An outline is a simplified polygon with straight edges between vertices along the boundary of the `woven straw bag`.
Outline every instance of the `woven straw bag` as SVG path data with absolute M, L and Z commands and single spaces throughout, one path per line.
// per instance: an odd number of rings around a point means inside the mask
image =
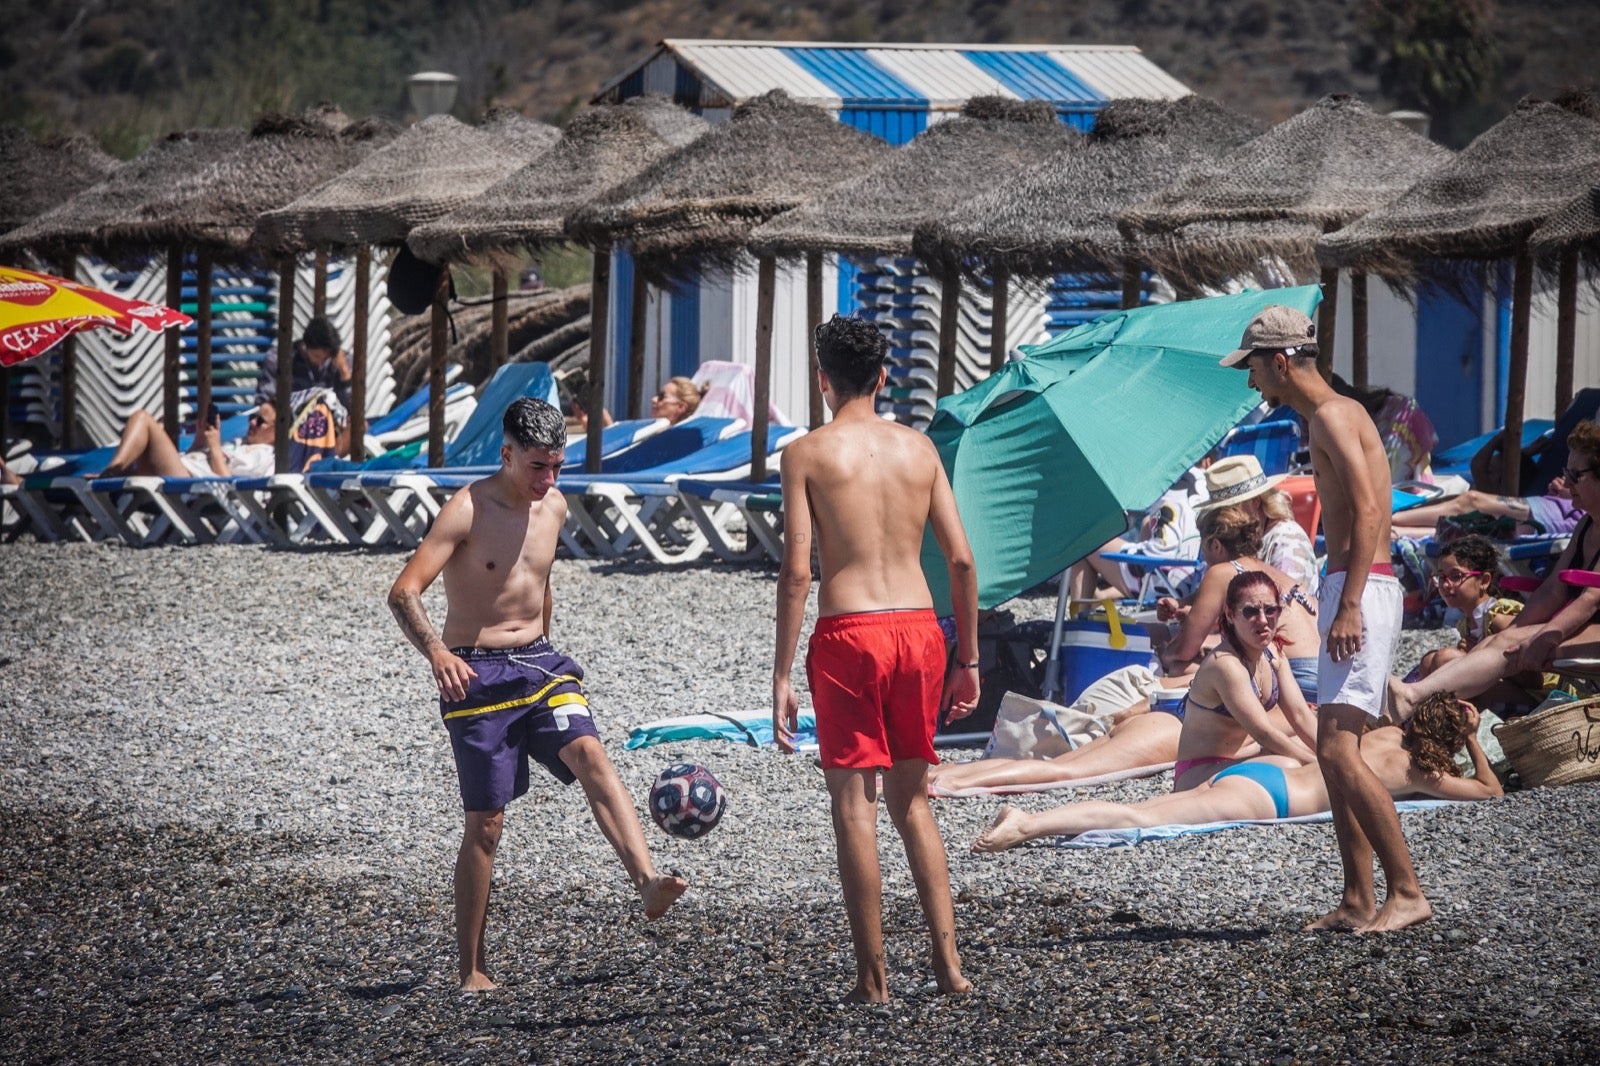
M 1557 705 L 1526 717 L 1508 721 L 1493 728 L 1513 768 L 1525 787 L 1554 786 L 1600 780 L 1600 696 Z

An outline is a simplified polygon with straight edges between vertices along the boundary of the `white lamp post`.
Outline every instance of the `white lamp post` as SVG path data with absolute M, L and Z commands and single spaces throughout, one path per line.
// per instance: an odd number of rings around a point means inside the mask
M 456 97 L 459 81 L 457 76 L 444 72 L 427 71 L 414 74 L 408 78 L 408 92 L 411 105 L 419 119 L 449 112 Z

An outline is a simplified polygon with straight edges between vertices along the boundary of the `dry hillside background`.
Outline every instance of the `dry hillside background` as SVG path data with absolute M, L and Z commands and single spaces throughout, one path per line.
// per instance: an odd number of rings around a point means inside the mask
M 725 0 L 43 0 L 0 0 L 0 119 L 21 122 L 40 133 L 87 131 L 118 155 L 129 156 L 171 128 L 246 123 L 259 111 L 333 99 L 354 115 L 405 117 L 404 77 L 420 69 L 445 69 L 464 79 L 456 114 L 470 120 L 493 102 L 510 103 L 532 116 L 560 122 L 612 76 L 669 36 L 834 41 L 1131 43 L 1197 91 L 1271 121 L 1286 117 L 1328 91 L 1353 90 L 1381 106 L 1425 106 L 1441 116 L 1434 135 L 1458 145 L 1499 117 L 1516 99 L 1594 80 L 1592 49 L 1600 37 L 1600 3 L 1590 0 L 821 0 L 812 3 Z

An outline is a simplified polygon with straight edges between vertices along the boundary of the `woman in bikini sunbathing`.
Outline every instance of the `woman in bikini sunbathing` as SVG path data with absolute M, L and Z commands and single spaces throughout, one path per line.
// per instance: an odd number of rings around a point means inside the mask
M 1232 760 L 1256 754 L 1269 742 L 1268 750 L 1310 760 L 1315 726 L 1309 707 L 1297 688 L 1285 657 L 1275 652 L 1264 658 L 1264 648 L 1275 639 L 1284 610 L 1276 598 L 1274 580 L 1264 571 L 1249 568 L 1236 574 L 1221 553 L 1232 549 L 1216 538 L 1207 538 L 1205 550 L 1211 566 L 1232 576 L 1218 596 L 1218 616 L 1232 628 L 1235 615 L 1244 628 L 1234 630 L 1261 679 L 1260 693 L 1277 693 L 1264 706 L 1238 653 L 1225 644 L 1203 662 L 1189 689 L 1204 706 L 1190 725 L 1186 707 L 1152 711 L 1144 701 L 1114 717 L 1108 734 L 1048 760 L 987 759 L 942 765 L 930 771 L 930 793 L 940 797 L 966 788 L 998 788 L 1059 784 L 1187 759 L 1218 769 L 1213 760 Z M 1191 787 L 1209 775 L 1202 772 L 1175 780 L 1175 788 Z M 1241 613 L 1249 586 L 1254 588 L 1251 619 Z M 1237 705 L 1241 717 L 1226 717 L 1210 708 Z M 1291 714 L 1298 717 L 1300 739 L 1291 736 Z
M 1088 801 L 1031 814 L 1006 805 L 972 847 L 977 852 L 998 852 L 1041 837 L 1077 835 L 1091 830 L 1297 817 L 1329 810 L 1325 781 L 1317 764 L 1301 765 L 1279 757 L 1262 757 L 1231 766 L 1196 788 L 1131 804 Z M 1403 730 L 1388 724 L 1374 725 L 1361 744 L 1361 754 L 1393 797 L 1420 796 L 1453 800 L 1482 800 L 1502 795 L 1502 790 L 1474 736 L 1479 720 L 1475 709 L 1451 693 L 1438 693 L 1420 702 L 1409 726 Z M 1474 777 L 1462 777 L 1453 756 L 1465 746 L 1474 765 Z

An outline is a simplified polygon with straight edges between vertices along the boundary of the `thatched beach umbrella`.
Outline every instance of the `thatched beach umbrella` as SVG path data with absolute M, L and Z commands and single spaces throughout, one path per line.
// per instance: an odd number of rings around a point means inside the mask
M 245 130 L 199 129 L 169 134 L 133 160 L 115 169 L 104 179 L 51 210 L 0 237 L 0 255 L 10 255 L 27 247 L 61 266 L 63 274 L 71 274 L 73 259 L 82 252 L 93 251 L 112 257 L 147 251 L 142 242 L 118 243 L 107 240 L 108 229 L 131 215 L 140 205 L 167 192 L 175 183 L 238 148 L 246 138 Z M 75 348 L 69 343 L 62 350 L 62 417 L 64 444 L 70 446 L 77 401 Z M 169 272 L 167 297 L 170 304 L 177 305 L 173 281 Z M 176 334 L 168 334 L 169 351 Z M 169 433 L 176 426 L 169 414 Z
M 1573 366 L 1575 357 L 1577 284 L 1580 262 L 1592 277 L 1600 273 L 1600 183 L 1576 197 L 1548 218 L 1530 237 L 1528 243 L 1533 254 L 1547 272 L 1556 273 L 1558 280 L 1558 297 L 1556 399 L 1555 411 L 1559 414 L 1570 405 L 1574 391 Z M 1600 170 L 1594 175 L 1600 181 Z
M 839 122 L 821 108 L 798 103 L 778 89 L 736 107 L 728 122 L 589 202 L 567 219 L 567 233 L 595 250 L 591 337 L 589 465 L 596 470 L 599 456 L 597 431 L 604 385 L 604 360 L 610 249 L 615 243 L 627 246 L 638 259 L 638 268 L 658 277 L 690 277 L 698 270 L 735 272 L 753 228 L 881 162 L 892 150 L 883 142 Z M 764 434 L 770 380 L 756 367 L 755 436 Z M 774 298 L 770 286 L 758 286 L 758 312 Z
M 0 126 L 0 170 L 7 178 L 0 186 L 0 233 L 15 229 L 106 177 L 120 164 L 117 160 L 100 150 L 91 140 L 81 135 L 38 141 L 17 126 Z M 0 444 L 10 437 L 10 368 L 0 368 Z
M 1198 226 L 1180 243 L 1172 234 L 1182 226 L 1207 223 L 1301 223 L 1323 232 L 1335 231 L 1392 199 L 1451 157 L 1449 151 L 1372 110 L 1351 95 L 1331 95 L 1215 162 L 1195 168 L 1184 179 L 1125 211 L 1121 219 L 1151 266 L 1184 289 L 1217 284 L 1232 276 L 1250 272 L 1260 260 L 1280 258 L 1298 269 L 1315 263 L 1315 243 L 1282 245 L 1265 238 L 1282 230 L 1255 232 L 1247 224 L 1212 233 Z M 1324 272 L 1319 334 L 1324 374 L 1331 372 L 1337 293 L 1337 272 Z M 1365 379 L 1365 330 L 1353 330 L 1354 376 L 1360 384 Z M 1365 277 L 1351 277 L 1360 307 L 1365 307 Z
M 536 250 L 567 240 L 565 217 L 599 194 L 634 175 L 655 160 L 695 140 L 711 127 L 702 119 L 658 94 L 634 97 L 621 104 L 598 106 L 573 117 L 552 149 L 495 184 L 477 198 L 438 219 L 415 228 L 406 240 L 410 250 L 427 262 L 478 261 L 496 265 L 491 360 L 497 367 L 507 357 L 506 270 L 519 250 Z M 643 272 L 635 272 L 628 412 L 637 417 L 642 391 L 645 295 Z
M 17 126 L 0 126 L 0 170 L 7 178 L 0 186 L 0 233 L 5 233 L 25 224 L 107 177 L 121 164 L 83 135 L 37 140 Z
M 1507 385 L 1505 435 L 1505 492 L 1516 494 L 1527 360 L 1533 265 L 1528 239 L 1540 223 L 1594 183 L 1600 164 L 1600 123 L 1553 104 L 1525 98 L 1509 115 L 1480 135 L 1450 163 L 1425 177 L 1393 202 L 1339 232 L 1324 236 L 1317 249 L 1324 265 L 1375 272 L 1398 284 L 1432 276 L 1454 282 L 1462 273 L 1481 275 L 1494 260 L 1514 259 L 1510 373 Z
M 447 115 L 434 115 L 412 126 L 354 166 L 286 206 L 259 216 L 255 241 L 284 255 L 319 246 L 354 246 L 357 251 L 357 307 L 364 306 L 366 277 L 363 250 L 372 245 L 400 245 L 414 227 L 437 219 L 475 197 L 552 146 L 560 136 L 558 130 L 504 110 L 491 115 L 483 127 L 472 128 Z M 443 271 L 433 306 L 434 353 L 431 361 L 428 452 L 430 466 L 443 461 L 444 360 L 448 271 Z M 280 365 L 289 366 L 290 352 L 280 332 Z M 292 319 L 292 306 L 280 310 L 280 319 Z
M 810 255 L 819 266 L 822 253 L 835 252 L 863 257 L 912 255 L 916 228 L 969 200 L 1041 157 L 1055 155 L 1081 139 L 1078 133 L 1058 120 L 1050 103 L 979 96 L 969 101 L 958 116 L 932 126 L 866 174 L 832 187 L 828 192 L 771 220 L 752 232 L 750 247 L 760 258 L 762 272 L 771 271 L 774 257 Z M 939 396 L 954 392 L 960 273 L 936 261 L 942 291 L 937 380 Z M 813 397 L 812 424 L 821 422 L 820 397 Z M 758 349 L 757 378 L 762 374 Z
M 353 165 L 398 132 L 392 124 L 379 119 L 353 123 L 340 109 L 324 104 L 296 115 L 267 114 L 258 119 L 243 144 L 174 181 L 166 190 L 100 230 L 101 239 L 111 245 L 165 248 L 168 257 L 167 298 L 174 305 L 181 296 L 182 259 L 189 248 L 197 252 L 197 411 L 209 410 L 212 398 L 211 276 L 214 260 L 238 260 L 249 255 L 256 220 L 261 213 L 282 206 Z M 168 332 L 164 386 L 167 431 L 175 435 L 177 428 L 179 349 L 177 334 Z M 279 378 L 277 441 L 279 465 L 286 465 L 292 414 L 289 408 L 290 375 Z M 293 285 L 293 274 L 282 277 L 280 284 Z M 280 337 L 289 324 L 279 323 Z
M 991 352 L 991 369 L 999 369 L 1006 357 L 1003 328 L 1005 281 L 1014 276 L 1045 277 L 1060 273 L 1083 273 L 1123 279 L 1124 307 L 1138 304 L 1139 262 L 1116 225 L 1122 209 L 1170 184 L 1199 162 L 1214 159 L 1264 131 L 1265 125 L 1192 94 L 1176 101 L 1117 100 L 1102 110 L 1084 144 L 1041 160 L 917 230 L 916 251 L 924 260 L 987 269 L 995 286 L 995 344 Z

